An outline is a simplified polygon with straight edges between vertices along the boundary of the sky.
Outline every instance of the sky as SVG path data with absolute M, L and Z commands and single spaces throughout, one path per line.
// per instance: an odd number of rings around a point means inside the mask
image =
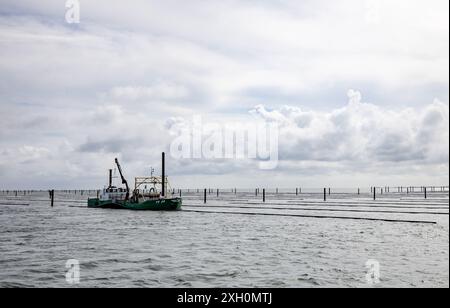
M 352 187 L 426 185 L 449 185 L 449 2 L 445 0 L 227 0 L 180 0 L 80 1 L 80 23 L 66 23 L 66 0 L 44 0 L 38 1 L 2 0 L 0 10 L 0 189 L 38 189 L 101 188 L 107 183 L 107 170 L 114 167 L 114 158 L 118 157 L 129 180 L 136 176 L 149 174 L 151 166 L 159 174 L 161 151 L 168 152 L 167 171 L 173 187 L 243 187 Z M 205 124 L 249 123 L 255 119 L 274 123 L 279 127 L 277 168 L 262 171 L 255 159 L 178 159 L 169 154 L 178 128 L 189 126 L 195 117 L 201 117 Z

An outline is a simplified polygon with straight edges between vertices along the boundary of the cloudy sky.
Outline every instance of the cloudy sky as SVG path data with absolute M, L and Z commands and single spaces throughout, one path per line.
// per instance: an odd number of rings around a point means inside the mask
M 195 115 L 214 123 L 245 122 L 255 117 L 279 124 L 279 165 L 275 170 L 264 171 L 252 160 L 168 159 L 168 170 L 173 186 L 180 187 L 274 187 L 348 187 L 381 185 L 449 185 L 449 2 L 445 0 L 193 0 L 129 0 L 81 0 L 80 24 L 66 23 L 65 0 L 1 0 L 0 12 L 0 188 L 101 188 L 106 182 L 106 170 L 113 166 L 114 157 L 119 157 L 129 178 L 147 173 L 151 165 L 159 172 L 160 151 L 167 151 L 172 140 L 174 123 L 189 123 Z

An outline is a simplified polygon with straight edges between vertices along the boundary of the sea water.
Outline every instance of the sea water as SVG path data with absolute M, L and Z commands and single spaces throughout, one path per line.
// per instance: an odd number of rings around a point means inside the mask
M 330 196 L 326 204 L 318 196 L 273 195 L 262 205 L 260 198 L 250 194 L 209 195 L 206 208 L 200 194 L 185 195 L 184 210 L 177 212 L 139 212 L 120 210 L 86 209 L 86 195 L 56 193 L 54 208 L 50 207 L 47 193 L 35 193 L 24 196 L 0 195 L 0 287 L 444 287 L 449 288 L 449 239 L 448 194 L 432 200 L 422 200 L 418 197 L 397 196 L 374 202 L 369 197 L 345 196 Z M 78 262 L 77 268 L 79 280 L 70 280 L 70 260 Z M 388 221 L 382 219 L 420 221 L 416 223 Z M 381 219 L 377 220 L 353 220 L 352 217 Z M 334 216 L 338 218 L 319 218 L 310 216 Z M 224 212 L 235 212 L 240 214 L 228 214 Z M 374 261 L 378 266 L 370 267 Z

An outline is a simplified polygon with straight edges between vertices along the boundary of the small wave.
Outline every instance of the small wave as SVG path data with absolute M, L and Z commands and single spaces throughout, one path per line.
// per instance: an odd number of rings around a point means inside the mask
M 309 277 L 301 277 L 297 278 L 298 281 L 305 282 L 311 285 L 315 286 L 319 286 L 320 284 L 315 278 Z
M 0 287 L 3 288 L 30 288 L 34 287 L 33 285 L 29 284 L 22 283 L 16 282 L 0 282 Z
M 147 265 L 149 266 L 144 266 L 144 269 L 147 269 L 153 271 L 161 271 L 163 268 L 163 266 L 157 265 Z
M 86 262 L 83 262 L 81 265 L 83 269 L 93 269 L 99 267 L 99 262 L 95 261 L 90 261 Z

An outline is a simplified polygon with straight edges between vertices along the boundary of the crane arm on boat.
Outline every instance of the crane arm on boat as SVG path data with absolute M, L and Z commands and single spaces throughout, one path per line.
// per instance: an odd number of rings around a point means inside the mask
M 129 199 L 129 191 L 130 191 L 127 180 L 124 178 L 121 167 L 117 158 L 115 158 L 115 162 L 118 168 L 118 170 L 122 180 L 122 185 L 123 183 L 126 187 L 126 194 L 125 201 L 128 201 Z

